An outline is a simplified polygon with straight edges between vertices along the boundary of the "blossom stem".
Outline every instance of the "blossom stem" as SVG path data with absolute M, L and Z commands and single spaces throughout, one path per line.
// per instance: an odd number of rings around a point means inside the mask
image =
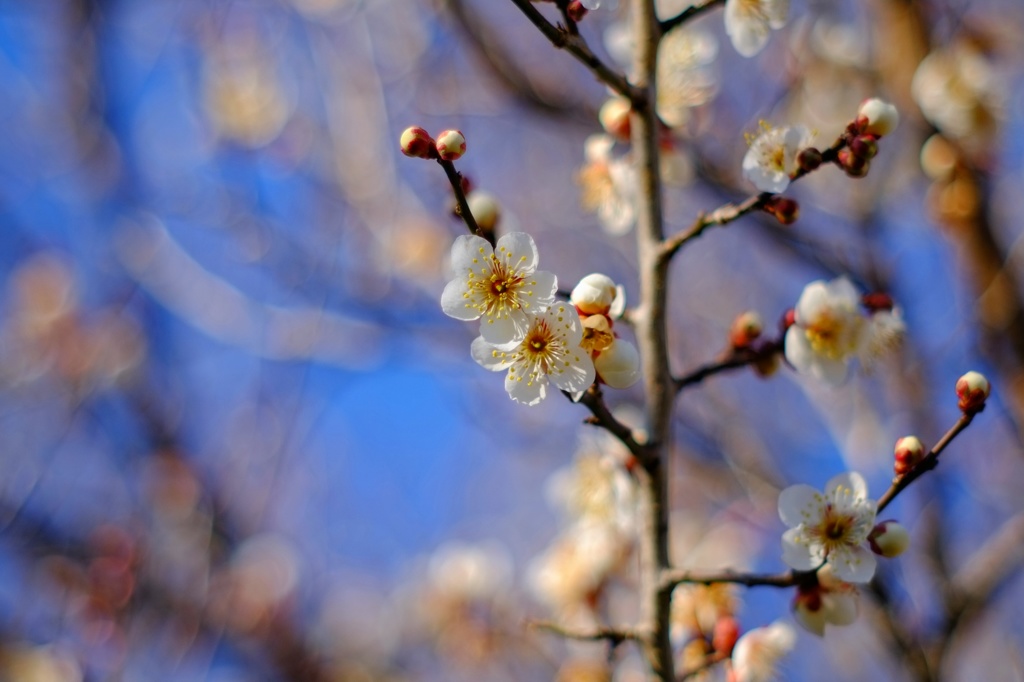
M 613 70 L 594 54 L 585 40 L 580 34 L 571 32 L 563 27 L 554 25 L 528 0 L 511 0 L 549 40 L 556 48 L 565 50 L 590 69 L 599 80 L 632 102 L 635 107 L 643 98 L 642 91 L 631 84 L 624 75 Z
M 463 220 L 470 232 L 485 239 L 494 247 L 496 243 L 494 233 L 489 230 L 485 231 L 479 227 L 470 209 L 462 183 L 462 176 L 455 168 L 453 162 L 438 158 L 437 161 L 444 170 L 452 187 L 457 203 L 457 213 Z
M 939 456 L 949 443 L 972 422 L 975 414 L 965 413 L 960 418 L 918 464 L 908 472 L 902 476 L 895 478 L 891 486 L 879 499 L 877 503 L 877 512 L 879 513 L 892 502 L 895 497 L 923 474 L 937 467 Z
M 782 344 L 781 340 L 772 341 L 757 348 L 732 349 L 721 359 L 701 366 L 682 376 L 675 379 L 675 385 L 678 392 L 686 388 L 701 383 L 704 379 L 723 372 L 752 365 L 781 351 Z

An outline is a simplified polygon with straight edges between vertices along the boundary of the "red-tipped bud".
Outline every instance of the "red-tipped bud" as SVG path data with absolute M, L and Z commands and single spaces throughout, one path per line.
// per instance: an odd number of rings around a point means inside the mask
M 400 149 L 404 155 L 415 158 L 430 158 L 433 154 L 435 142 L 425 129 L 415 126 L 411 126 L 404 130 L 400 138 Z
M 754 311 L 747 311 L 737 316 L 733 322 L 730 331 L 730 342 L 733 348 L 737 349 L 748 348 L 753 342 L 759 338 L 763 331 L 763 322 L 760 316 Z
M 887 311 L 891 311 L 894 306 L 894 302 L 892 298 L 889 294 L 882 292 L 873 292 L 862 295 L 862 305 L 871 313 Z
M 890 133 L 899 125 L 899 114 L 896 106 L 877 98 L 871 98 L 862 103 L 858 111 L 857 126 L 862 132 L 880 137 Z
M 436 145 L 437 152 L 441 159 L 447 161 L 453 161 L 462 157 L 466 151 L 466 139 L 460 131 L 456 130 L 445 130 L 437 136 Z
M 583 5 L 580 0 L 572 0 L 566 8 L 566 14 L 573 22 L 580 22 L 586 15 L 588 10 Z
M 881 522 L 874 527 L 868 537 L 869 546 L 873 552 L 884 557 L 891 558 L 901 555 L 910 545 L 910 536 L 908 531 L 904 526 L 893 520 L 887 520 Z
M 607 100 L 602 106 L 599 112 L 599 121 L 606 132 L 622 141 L 629 141 L 631 132 L 630 121 L 631 104 L 628 99 L 621 97 L 614 97 Z
M 956 392 L 959 399 L 959 407 L 964 413 L 971 414 L 979 412 L 984 408 L 986 400 L 990 394 L 990 384 L 985 376 L 975 371 L 970 371 L 959 378 L 956 384 Z
M 821 164 L 823 160 L 821 152 L 816 148 L 812 147 L 808 147 L 799 152 L 796 159 L 799 167 L 806 172 L 812 171 L 818 168 Z
M 911 470 L 923 459 L 926 454 L 925 447 L 916 436 L 907 436 L 898 440 L 895 445 L 894 452 L 894 471 L 897 476 L 903 476 Z
M 799 216 L 799 204 L 794 200 L 789 198 L 778 196 L 773 196 L 765 205 L 765 211 L 775 216 L 778 221 L 784 225 L 789 225 L 795 222 Z
M 869 135 L 862 135 L 856 137 L 849 142 L 849 149 L 854 155 L 865 160 L 869 160 L 875 157 L 878 151 L 878 145 L 874 137 Z
M 858 178 L 866 176 L 869 170 L 869 161 L 862 157 L 857 156 L 849 149 L 844 148 L 838 152 L 837 157 L 838 164 L 849 177 Z
M 738 621 L 733 617 L 727 616 L 718 619 L 715 624 L 712 639 L 712 646 L 715 652 L 727 656 L 731 654 L 740 634 L 740 629 Z
M 790 308 L 784 313 L 780 321 L 780 330 L 783 334 L 796 323 L 795 316 L 795 309 Z

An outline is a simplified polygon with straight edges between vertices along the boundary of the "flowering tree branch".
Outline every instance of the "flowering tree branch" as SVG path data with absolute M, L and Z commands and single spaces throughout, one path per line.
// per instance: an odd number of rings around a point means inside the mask
M 642 101 L 641 91 L 631 85 L 625 77 L 608 66 L 592 51 L 586 41 L 580 34 L 571 32 L 563 27 L 554 25 L 528 0 L 511 0 L 526 16 L 550 41 L 556 48 L 565 50 L 591 70 L 598 79 L 623 96 L 627 98 L 636 105 Z
M 444 170 L 452 188 L 457 203 L 456 212 L 462 219 L 471 233 L 484 238 L 493 246 L 495 245 L 495 235 L 490 231 L 482 230 L 475 219 L 469 206 L 463 186 L 463 176 L 456 170 L 452 161 L 448 161 L 438 158 L 437 162 Z
M 788 571 L 771 574 L 747 573 L 736 572 L 729 569 L 723 571 L 709 573 L 680 569 L 668 569 L 662 573 L 662 582 L 666 587 L 673 588 L 681 584 L 699 584 L 708 585 L 726 583 L 743 585 L 749 587 L 764 586 L 782 588 L 792 587 L 813 578 L 815 572 L 806 572 Z
M 677 391 L 702 383 L 707 378 L 727 371 L 752 365 L 769 358 L 782 351 L 782 340 L 778 339 L 752 348 L 732 348 L 720 359 L 701 366 L 674 380 Z
M 900 493 L 921 476 L 937 466 L 939 455 L 952 440 L 972 422 L 975 413 L 965 412 L 940 440 L 916 466 L 904 475 L 897 477 L 889 488 L 879 499 L 877 503 L 877 509 L 878 513 L 885 509 L 894 499 Z
M 643 461 L 649 457 L 649 450 L 647 446 L 636 440 L 633 430 L 615 418 L 604 401 L 602 391 L 599 384 L 593 384 L 580 398 L 579 402 L 587 407 L 593 415 L 587 422 L 602 427 L 619 439 L 639 461 Z

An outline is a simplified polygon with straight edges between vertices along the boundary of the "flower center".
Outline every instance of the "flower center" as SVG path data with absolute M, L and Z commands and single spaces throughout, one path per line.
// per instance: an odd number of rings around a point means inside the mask
M 839 360 L 850 354 L 854 350 L 856 341 L 856 326 L 859 320 L 836 316 L 828 314 L 823 314 L 811 324 L 807 326 L 805 330 L 806 337 L 815 353 L 833 360 Z

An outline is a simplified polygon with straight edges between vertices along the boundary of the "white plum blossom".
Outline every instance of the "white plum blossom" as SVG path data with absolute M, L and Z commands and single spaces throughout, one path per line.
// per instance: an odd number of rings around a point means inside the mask
M 451 251 L 451 268 L 455 277 L 446 285 L 441 298 L 442 308 L 446 314 L 457 319 L 469 321 L 481 319 L 480 332 L 483 340 L 499 349 L 508 350 L 518 345 L 525 337 L 531 322 L 530 312 L 542 310 L 552 304 L 557 287 L 557 279 L 553 274 L 537 270 L 538 255 L 534 240 L 527 233 L 513 232 L 499 238 L 495 249 L 483 238 L 472 235 L 462 235 L 456 239 Z
M 768 626 L 755 628 L 746 633 L 737 641 L 732 654 L 732 675 L 730 679 L 734 682 L 769 682 L 775 679 L 779 660 L 794 648 L 796 641 L 796 634 L 794 628 L 783 621 L 777 621 Z
M 785 338 L 785 354 L 788 361 L 801 373 L 808 373 L 833 385 L 838 385 L 846 378 L 849 361 L 860 353 L 867 318 L 859 311 L 860 297 L 854 286 L 845 276 L 829 282 L 815 281 L 805 287 L 795 308 L 795 322 L 787 331 Z
M 482 336 L 475 339 L 471 347 L 471 355 L 481 366 L 492 371 L 508 370 L 504 386 L 513 400 L 529 405 L 536 405 L 546 397 L 549 381 L 558 388 L 574 394 L 584 391 L 595 381 L 594 364 L 587 352 L 581 348 L 582 326 L 577 310 L 566 304 L 556 304 L 546 310 L 531 316 L 523 339 L 514 348 L 502 349 L 491 344 Z
M 767 44 L 771 29 L 779 29 L 785 25 L 789 10 L 789 0 L 727 0 L 724 12 L 725 29 L 736 50 L 744 57 L 751 57 L 759 53 Z
M 778 505 L 780 517 L 789 528 L 782 537 L 783 559 L 791 568 L 800 571 L 814 570 L 827 563 L 839 580 L 855 583 L 868 582 L 875 573 L 876 557 L 865 544 L 874 525 L 876 506 L 873 500 L 868 499 L 866 483 L 860 474 L 850 472 L 831 478 L 822 494 L 808 485 L 798 484 L 785 489 L 780 494 Z
M 812 139 L 811 133 L 804 125 L 768 129 L 754 139 L 742 162 L 743 174 L 759 191 L 777 193 L 785 191 L 791 180 L 791 175 L 798 169 L 797 156 L 802 149 L 810 146 Z
M 585 143 L 585 164 L 578 175 L 581 188 L 581 202 L 585 210 L 596 212 L 604 230 L 613 235 L 626 234 L 633 226 L 636 219 L 637 187 L 637 177 L 635 168 L 629 157 L 614 157 L 611 152 L 615 142 L 609 135 L 597 134 L 589 137 Z
M 678 27 L 666 34 L 659 43 L 657 66 L 657 96 L 656 107 L 659 117 L 669 126 L 675 128 L 686 124 L 691 119 L 691 110 L 708 102 L 717 94 L 718 86 L 712 67 L 718 48 L 715 38 L 708 33 L 690 28 Z
M 808 589 L 799 588 L 793 603 L 792 614 L 797 623 L 806 630 L 820 637 L 824 636 L 826 625 L 846 626 L 856 621 L 859 611 L 859 595 L 856 587 L 835 577 L 830 565 L 826 565 L 817 572 L 818 584 Z

